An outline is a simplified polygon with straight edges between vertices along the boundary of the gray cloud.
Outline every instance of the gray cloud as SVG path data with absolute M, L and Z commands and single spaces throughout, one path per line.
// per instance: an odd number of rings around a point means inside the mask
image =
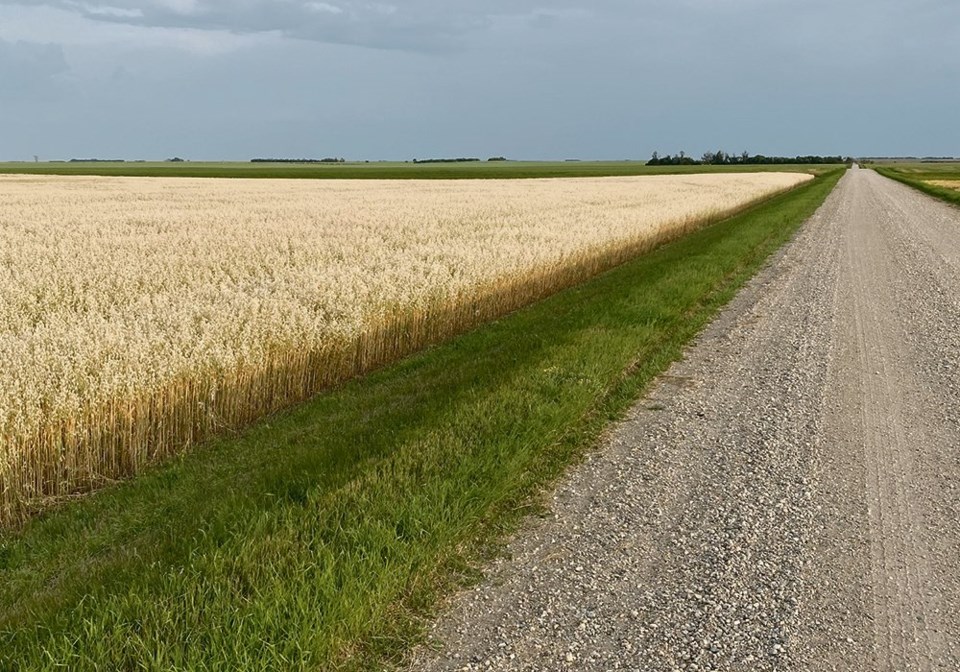
M 588 5 L 579 0 L 406 0 L 393 5 L 356 0 L 37 0 L 0 1 L 0 98 L 3 156 L 123 156 L 129 158 L 245 159 L 255 156 L 343 156 L 356 159 L 507 155 L 516 158 L 646 158 L 651 151 L 695 153 L 722 148 L 767 153 L 960 154 L 953 117 L 960 104 L 960 4 L 947 0 L 805 0 L 598 0 Z
M 15 42 L 6 42 L 0 39 L 0 91 L 6 94 L 22 95 L 29 92 L 39 92 L 48 88 L 55 77 L 69 71 L 62 47 L 54 44 L 41 44 L 21 41 Z
M 300 39 L 392 49 L 431 50 L 454 48 L 463 37 L 486 30 L 499 19 L 505 17 L 528 22 L 532 25 L 549 26 L 561 21 L 582 20 L 591 13 L 566 0 L 552 1 L 547 8 L 536 2 L 497 0 L 478 2 L 455 0 L 438 3 L 427 0 L 384 1 L 349 0 L 42 0 L 28 3 L 32 6 L 44 5 L 76 13 L 91 20 L 149 27 L 221 30 L 242 33 L 276 32 L 286 36 Z M 28 4 L 23 0 L 0 0 L 0 4 Z

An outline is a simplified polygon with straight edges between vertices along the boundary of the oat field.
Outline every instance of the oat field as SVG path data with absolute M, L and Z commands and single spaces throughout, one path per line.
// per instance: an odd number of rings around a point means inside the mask
M 507 181 L 312 181 L 0 176 L 0 524 L 16 523 L 49 500 L 91 489 L 226 430 L 234 429 L 348 379 L 506 313 L 605 270 L 653 246 L 811 178 L 810 174 L 762 173 Z

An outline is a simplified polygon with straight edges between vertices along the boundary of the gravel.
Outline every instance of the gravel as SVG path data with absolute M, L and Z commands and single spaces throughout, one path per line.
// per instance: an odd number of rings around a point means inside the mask
M 528 523 L 480 585 L 455 597 L 432 628 L 433 645 L 413 653 L 411 670 L 960 670 L 960 587 L 956 578 L 960 551 L 960 211 L 868 171 L 852 169 L 795 239 L 750 283 L 586 461 L 572 470 L 551 498 L 551 515 Z

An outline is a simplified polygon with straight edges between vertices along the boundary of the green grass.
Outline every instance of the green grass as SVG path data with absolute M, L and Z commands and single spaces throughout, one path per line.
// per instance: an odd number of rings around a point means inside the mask
M 17 174 L 196 177 L 286 178 L 306 179 L 432 179 L 586 177 L 692 173 L 705 172 L 737 172 L 782 171 L 822 173 L 832 170 L 837 166 L 786 165 L 780 166 L 645 166 L 643 162 L 510 162 L 423 164 L 379 162 L 370 163 L 316 164 L 210 163 L 191 162 L 179 163 L 25 163 L 0 163 L 0 174 Z
M 619 417 L 728 299 L 821 203 L 840 177 L 837 171 L 725 221 L 709 227 L 508 317 L 321 396 L 315 400 L 134 479 L 51 511 L 0 539 L 0 669 L 49 670 L 232 670 L 379 669 L 399 659 L 421 632 L 422 619 L 441 596 L 477 574 L 472 568 L 532 508 L 539 492 L 596 442 L 612 419 Z
M 929 184 L 930 180 L 953 180 L 960 181 L 960 163 L 904 163 L 874 164 L 869 166 L 879 173 L 913 187 L 923 192 L 951 203 L 960 205 L 960 190 Z

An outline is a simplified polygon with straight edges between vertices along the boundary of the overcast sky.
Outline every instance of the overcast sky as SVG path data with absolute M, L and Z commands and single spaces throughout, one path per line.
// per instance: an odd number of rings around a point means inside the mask
M 342 156 L 353 160 L 505 155 L 513 159 L 648 158 L 651 152 L 699 154 L 708 149 L 771 154 L 960 155 L 960 4 L 954 0 L 561 0 L 538 2 L 519 0 L 0 0 L 0 159 L 96 157 L 162 159 L 176 155 L 195 160 Z

